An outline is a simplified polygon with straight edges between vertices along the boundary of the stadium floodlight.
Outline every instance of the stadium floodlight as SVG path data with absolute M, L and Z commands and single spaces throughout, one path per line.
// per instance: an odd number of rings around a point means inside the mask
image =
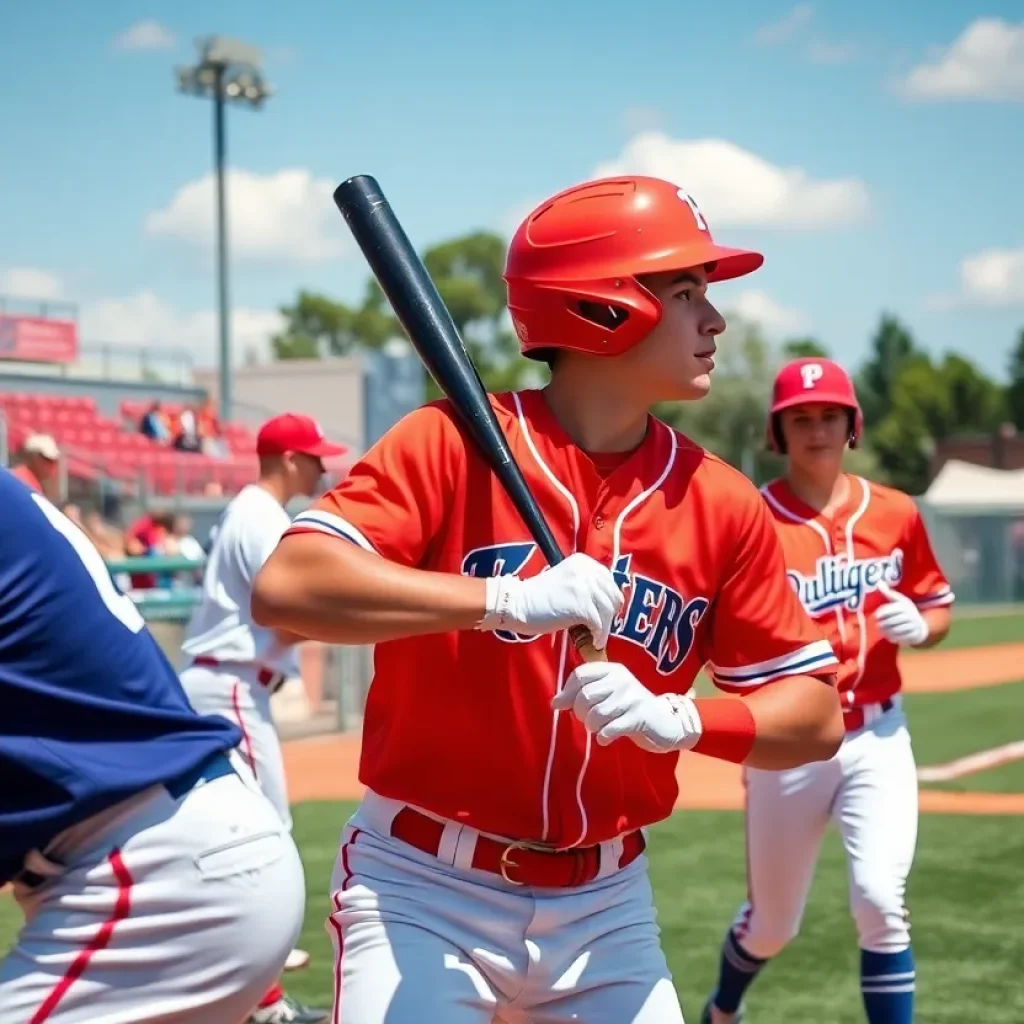
M 273 93 L 263 76 L 261 67 L 262 57 L 259 49 L 238 40 L 222 36 L 208 36 L 195 41 L 201 57 L 195 65 L 175 67 L 178 90 L 184 94 L 212 99 L 214 114 L 214 157 L 216 174 L 217 256 L 217 270 L 219 333 L 220 416 L 227 422 L 232 416 L 230 313 L 227 266 L 227 232 L 224 172 L 225 158 L 225 132 L 224 109 L 230 103 L 258 110 Z

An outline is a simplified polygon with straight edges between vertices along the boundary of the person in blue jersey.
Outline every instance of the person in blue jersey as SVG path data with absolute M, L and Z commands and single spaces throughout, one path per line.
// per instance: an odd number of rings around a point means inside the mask
M 75 523 L 4 468 L 0 473 L 0 886 L 8 885 L 26 920 L 12 948 L 0 963 L 0 1024 L 240 1024 L 281 971 L 300 930 L 305 886 L 299 854 L 286 827 L 235 751 L 241 731 L 222 717 L 197 715 L 134 603 L 115 588 L 100 554 Z

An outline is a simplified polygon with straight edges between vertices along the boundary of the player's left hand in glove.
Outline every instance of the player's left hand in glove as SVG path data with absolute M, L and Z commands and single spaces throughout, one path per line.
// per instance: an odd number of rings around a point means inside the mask
M 930 631 L 926 621 L 912 600 L 894 590 L 884 582 L 879 584 L 879 591 L 887 598 L 887 603 L 878 608 L 874 614 L 881 634 L 892 643 L 902 646 L 916 646 L 928 639 Z
M 611 662 L 582 664 L 569 676 L 563 688 L 552 700 L 552 708 L 572 711 L 589 731 L 596 734 L 598 744 L 607 745 L 621 737 L 627 737 L 643 749 L 657 753 L 690 749 L 702 735 L 702 723 L 695 704 L 689 697 L 677 694 L 654 695 L 623 664 Z

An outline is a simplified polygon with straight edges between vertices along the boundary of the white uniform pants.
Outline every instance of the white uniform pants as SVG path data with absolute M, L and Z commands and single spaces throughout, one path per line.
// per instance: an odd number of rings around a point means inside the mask
M 66 831 L 42 852 L 32 853 L 26 866 L 43 881 L 15 882 L 14 895 L 27 919 L 13 949 L 0 965 L 0 1024 L 241 1024 L 278 976 L 300 930 L 305 887 L 298 851 L 274 810 L 233 752 L 236 772 L 200 784 L 177 799 L 160 785 Z
M 192 665 L 183 670 L 179 677 L 191 705 L 201 715 L 218 714 L 237 724 L 243 733 L 239 750 L 252 770 L 260 787 L 277 810 L 290 831 L 292 823 L 283 758 L 280 742 L 272 717 L 270 693 L 267 687 L 259 682 L 257 669 L 248 666 L 210 667 Z
M 898 700 L 894 707 L 857 731 L 848 734 L 835 758 L 780 772 L 746 769 L 747 811 L 748 898 L 734 922 L 734 932 L 741 946 L 752 956 L 761 959 L 774 956 L 798 933 L 825 830 L 832 821 L 839 830 L 848 859 L 850 907 L 858 932 L 860 948 L 876 952 L 896 952 L 909 946 L 909 918 L 903 899 L 916 845 L 918 822 L 918 792 L 916 766 L 905 719 Z
M 332 880 L 333 911 L 327 924 L 335 948 L 335 1024 L 569 1024 L 683 1024 L 682 1013 L 660 942 L 645 857 L 576 889 L 532 889 L 513 885 L 490 873 L 453 865 L 471 860 L 475 832 L 452 825 L 456 837 L 446 863 L 389 836 L 390 822 L 402 805 L 369 793 L 347 826 Z

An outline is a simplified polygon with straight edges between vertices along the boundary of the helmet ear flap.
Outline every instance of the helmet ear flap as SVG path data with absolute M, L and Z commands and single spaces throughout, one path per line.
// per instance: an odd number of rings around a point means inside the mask
M 859 448 L 863 432 L 863 417 L 859 408 L 850 410 L 849 419 L 849 447 L 851 450 Z
M 769 451 L 782 455 L 786 454 L 786 446 L 784 437 L 781 428 L 780 417 L 778 413 L 771 413 L 766 428 L 766 446 Z

